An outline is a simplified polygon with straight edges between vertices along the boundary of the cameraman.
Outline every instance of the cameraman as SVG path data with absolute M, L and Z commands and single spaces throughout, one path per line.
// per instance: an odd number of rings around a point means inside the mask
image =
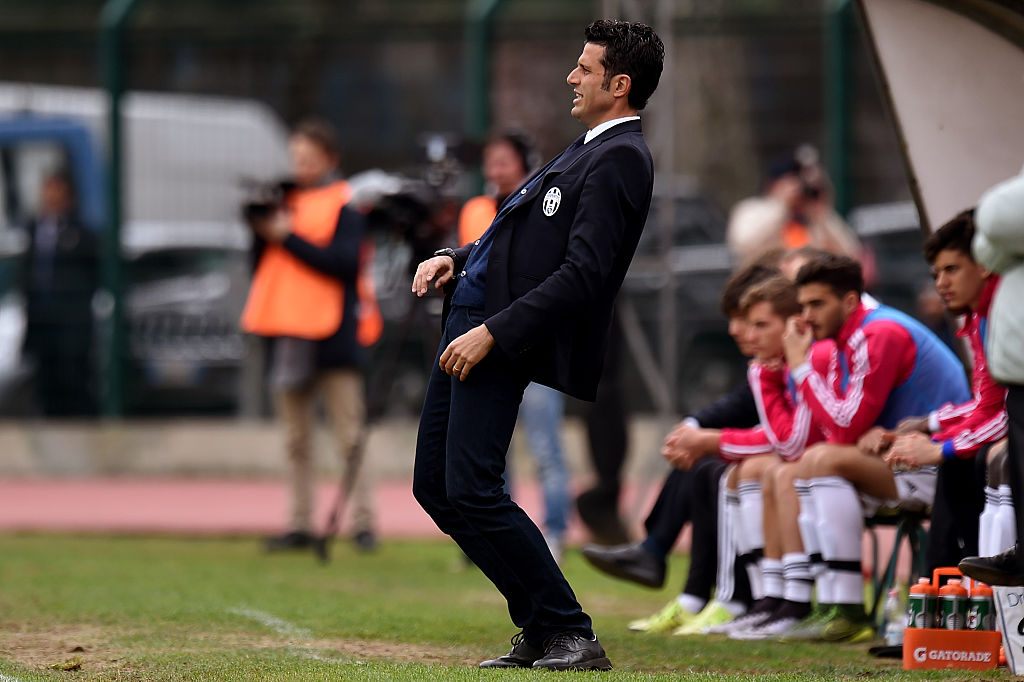
M 287 451 L 290 459 L 291 507 L 290 530 L 265 542 L 269 551 L 302 548 L 313 545 L 313 462 L 310 449 L 316 397 L 323 399 L 335 436 L 353 506 L 354 541 L 360 550 L 375 548 L 370 489 L 361 468 L 361 443 L 365 426 L 365 387 L 361 367 L 362 346 L 372 344 L 381 331 L 379 321 L 371 288 L 364 285 L 370 269 L 362 244 L 365 227 L 363 215 L 347 205 L 352 191 L 338 173 L 339 151 L 335 131 L 323 120 L 305 120 L 295 127 L 288 145 L 296 188 L 283 195 L 281 204 L 260 212 L 247 210 L 251 227 L 266 244 L 257 266 L 242 319 L 244 331 L 272 338 L 270 380 L 278 411 L 285 425 Z
M 860 260 L 867 281 L 874 281 L 874 265 L 870 252 L 863 249 L 855 233 L 834 210 L 832 185 L 814 147 L 803 143 L 792 154 L 775 161 L 768 171 L 761 195 L 741 200 L 731 210 L 725 237 L 738 269 L 758 260 L 764 253 L 778 249 L 789 251 L 807 246 Z

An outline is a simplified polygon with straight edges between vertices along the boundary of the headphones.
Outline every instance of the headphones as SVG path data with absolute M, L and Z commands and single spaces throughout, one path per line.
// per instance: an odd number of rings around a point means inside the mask
M 530 172 L 539 165 L 539 156 L 533 145 L 529 136 L 524 132 L 516 130 L 511 130 L 494 135 L 488 142 L 488 144 L 503 142 L 509 144 L 516 153 L 522 164 L 525 175 L 529 175 Z

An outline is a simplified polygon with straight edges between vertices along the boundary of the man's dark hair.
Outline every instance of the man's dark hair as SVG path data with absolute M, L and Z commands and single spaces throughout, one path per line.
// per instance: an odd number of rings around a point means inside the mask
M 629 106 L 641 111 L 657 87 L 663 67 L 665 50 L 662 41 L 651 27 L 643 24 L 603 19 L 592 22 L 585 30 L 586 42 L 604 46 L 605 53 L 601 62 L 606 71 L 602 89 L 609 90 L 611 78 L 620 74 L 628 75 L 631 80 L 631 88 L 627 97 Z
M 813 259 L 802 266 L 798 272 L 796 278 L 797 287 L 815 283 L 825 284 L 830 287 L 835 295 L 840 298 L 849 292 L 854 291 L 860 296 L 864 290 L 864 283 L 861 265 L 855 260 L 847 256 L 842 256 L 829 253 Z
M 752 287 L 767 280 L 782 275 L 777 268 L 769 267 L 755 263 L 746 267 L 731 276 L 724 286 L 720 299 L 720 309 L 724 316 L 731 318 L 741 314 L 740 302 L 744 294 Z
M 971 245 L 975 230 L 974 215 L 974 208 L 960 212 L 952 219 L 940 227 L 927 238 L 923 248 L 926 261 L 933 265 L 939 253 L 944 250 L 953 250 L 962 252 L 973 261 Z
M 329 156 L 340 159 L 340 146 L 335 128 L 327 121 L 323 119 L 310 117 L 299 121 L 292 130 L 292 134 L 304 137 L 311 141 Z
M 530 138 L 526 133 L 516 130 L 506 130 L 493 135 L 487 140 L 485 147 L 497 144 L 506 144 L 510 146 L 520 160 L 524 174 L 528 174 L 539 162 L 538 155 Z
M 798 299 L 796 285 L 786 277 L 779 275 L 768 279 L 752 286 L 744 293 L 740 300 L 740 313 L 749 314 L 751 308 L 760 303 L 765 302 L 769 303 L 774 314 L 785 319 L 802 312 Z

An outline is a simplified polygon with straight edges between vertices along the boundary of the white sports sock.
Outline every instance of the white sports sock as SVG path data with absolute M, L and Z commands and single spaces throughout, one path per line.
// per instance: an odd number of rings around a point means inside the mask
M 737 539 L 735 535 L 736 520 L 738 513 L 732 511 L 731 507 L 738 508 L 739 503 L 737 494 L 727 488 L 727 477 L 723 475 L 720 479 L 717 501 L 718 509 L 718 561 L 716 577 L 716 599 L 725 602 L 731 600 L 735 591 L 735 565 L 737 553 Z
M 760 481 L 753 480 L 740 482 L 738 488 L 740 510 L 742 515 L 743 531 L 747 552 L 763 550 L 764 546 L 763 511 L 763 501 Z
M 782 557 L 784 584 L 784 596 L 786 600 L 801 603 L 810 603 L 812 595 L 813 580 L 811 574 L 809 558 L 805 553 L 787 553 Z
M 994 539 L 996 531 L 996 520 L 999 504 L 999 493 L 997 488 L 987 486 L 984 489 L 985 503 L 982 513 L 979 518 L 979 534 L 978 547 L 980 556 L 990 556 L 1002 550 L 994 548 Z
M 798 523 L 804 550 L 809 557 L 822 554 L 818 535 L 817 520 L 817 515 L 809 481 L 802 479 L 794 480 L 794 485 L 799 501 L 799 510 Z
M 838 476 L 811 478 L 812 494 L 817 512 L 819 536 L 823 556 L 828 563 L 832 590 L 832 603 L 851 604 L 863 604 L 863 579 L 860 566 L 863 528 L 862 510 L 858 493 L 850 482 Z
M 827 570 L 827 566 L 823 564 L 821 572 L 815 577 L 815 593 L 817 604 L 835 604 L 837 602 L 834 596 L 835 592 L 834 585 L 834 576 L 831 571 Z
M 731 560 L 735 562 L 737 556 L 745 556 L 751 553 L 753 546 L 746 536 L 742 515 L 738 490 L 728 489 L 726 499 L 727 511 L 729 515 L 731 532 L 734 544 L 734 555 Z M 755 601 L 764 597 L 763 578 L 757 560 L 748 560 L 744 567 L 748 577 L 752 597 Z
M 747 557 L 746 569 L 753 599 L 758 600 L 766 596 L 763 572 L 759 562 L 751 558 L 763 550 L 763 506 L 759 481 L 748 481 L 740 483 L 736 496 L 737 503 L 733 508 L 735 523 L 734 530 L 738 543 L 738 555 Z M 748 515 L 753 515 L 755 519 L 750 519 Z
M 716 603 L 722 607 L 734 617 L 737 617 L 743 614 L 747 611 L 747 606 L 743 602 L 737 601 L 720 601 L 716 600 Z
M 803 547 L 810 561 L 810 567 L 811 575 L 814 580 L 818 603 L 832 603 L 827 600 L 829 590 L 826 567 L 821 551 L 816 510 L 809 481 L 805 479 L 794 479 L 794 485 L 799 501 L 800 508 L 798 522 Z
M 703 609 L 707 602 L 707 600 L 697 596 L 685 593 L 680 593 L 677 597 L 677 602 L 684 611 L 693 614 L 697 614 Z
M 759 561 L 764 587 L 764 597 L 784 598 L 783 562 L 779 559 L 763 558 Z
M 1008 484 L 999 486 L 999 507 L 997 512 L 995 540 L 998 546 L 997 553 L 1009 548 L 1017 541 L 1016 532 L 1016 518 L 1011 489 Z

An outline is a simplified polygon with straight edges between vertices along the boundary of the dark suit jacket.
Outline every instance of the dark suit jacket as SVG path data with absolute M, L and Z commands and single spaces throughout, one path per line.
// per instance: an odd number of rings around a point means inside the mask
M 702 428 L 712 428 L 716 429 L 731 428 L 750 428 L 759 424 L 760 419 L 751 389 L 748 382 L 744 381 L 741 385 L 737 386 L 732 392 L 721 397 L 692 415 L 698 422 Z
M 504 218 L 494 239 L 487 268 L 485 298 L 486 325 L 502 352 L 518 362 L 529 379 L 586 400 L 594 400 L 601 373 L 613 304 L 635 250 L 649 210 L 653 188 L 653 163 L 638 120 L 615 125 L 588 143 L 537 172 L 541 177 Z M 460 271 L 474 245 L 470 244 L 456 251 L 456 272 Z

